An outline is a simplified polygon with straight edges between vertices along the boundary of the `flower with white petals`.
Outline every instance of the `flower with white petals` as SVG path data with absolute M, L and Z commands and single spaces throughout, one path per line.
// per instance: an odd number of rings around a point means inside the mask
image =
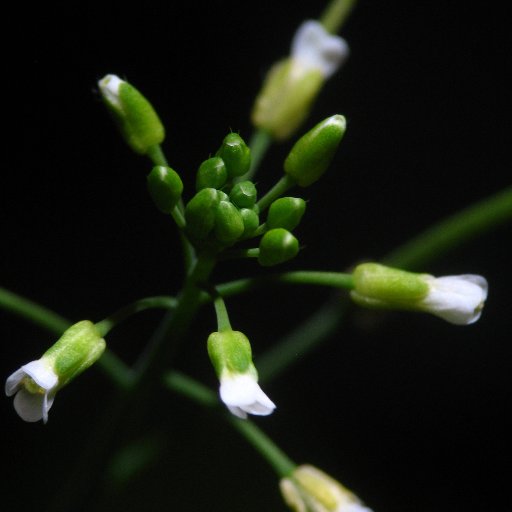
M 5 391 L 7 396 L 11 396 L 15 394 L 14 401 L 14 407 L 19 416 L 24 420 L 28 422 L 35 422 L 43 419 L 45 424 L 48 419 L 48 412 L 53 403 L 55 395 L 58 389 L 59 380 L 53 368 L 53 360 L 44 357 L 38 360 L 33 361 L 23 366 L 8 377 L 5 386 Z
M 480 275 L 466 274 L 467 275 L 449 276 L 441 277 L 425 276 L 425 279 L 429 286 L 429 291 L 426 297 L 420 301 L 419 308 L 435 315 L 451 323 L 459 325 L 466 325 L 474 323 L 480 318 L 488 292 L 488 284 L 486 279 Z
M 357 266 L 353 271 L 354 288 L 351 292 L 351 298 L 360 305 L 373 308 L 417 310 L 433 314 L 451 323 L 458 325 L 466 325 L 474 323 L 480 318 L 488 292 L 487 280 L 483 276 L 471 274 L 437 277 L 427 274 L 420 274 L 389 267 L 376 263 L 364 263 Z
M 48 411 L 52 407 L 56 392 L 89 367 L 100 358 L 105 349 L 105 342 L 94 324 L 87 319 L 70 326 L 56 342 L 45 352 L 41 358 L 24 365 L 8 377 L 5 384 L 5 392 L 8 397 L 14 395 L 14 407 L 19 416 L 27 422 L 36 422 L 42 419 L 45 424 L 48 420 Z
M 280 485 L 281 492 L 288 506 L 296 512 L 373 512 L 368 507 L 364 506 L 358 497 L 334 479 L 314 466 L 308 465 L 301 465 L 294 470 L 290 476 L 281 480 Z
M 319 70 L 326 79 L 333 75 L 345 60 L 349 53 L 349 46 L 343 38 L 329 34 L 320 22 L 309 20 L 301 24 L 294 36 L 291 47 L 291 54 L 293 61 L 308 70 Z
M 276 406 L 261 389 L 253 372 L 245 374 L 232 374 L 225 372 L 220 379 L 220 395 L 221 399 L 226 405 L 232 414 L 242 419 L 246 419 L 248 414 L 264 416 L 272 413 Z

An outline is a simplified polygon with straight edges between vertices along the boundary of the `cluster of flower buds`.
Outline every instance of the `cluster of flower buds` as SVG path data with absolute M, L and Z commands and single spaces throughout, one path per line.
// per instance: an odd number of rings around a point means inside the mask
M 240 418 L 247 419 L 247 414 L 260 415 L 270 415 L 275 408 L 274 404 L 262 390 L 258 384 L 258 375 L 252 360 L 252 352 L 249 340 L 242 332 L 230 330 L 211 333 L 207 343 L 209 357 L 220 381 L 220 387 L 219 392 L 221 400 L 225 403 L 231 413 Z
M 281 480 L 280 485 L 281 492 L 288 506 L 296 512 L 373 512 L 369 508 L 363 505 L 359 498 L 337 481 L 316 467 L 309 465 L 301 465 L 296 468 L 290 476 Z
M 44 353 L 40 359 L 28 363 L 24 365 L 8 377 L 5 386 L 7 396 L 15 395 L 14 400 L 15 410 L 22 419 L 28 422 L 35 422 L 43 419 L 45 424 L 48 419 L 48 412 L 52 405 L 57 392 L 100 358 L 105 348 L 105 342 L 92 322 L 85 320 L 77 323 L 66 330 L 58 341 Z

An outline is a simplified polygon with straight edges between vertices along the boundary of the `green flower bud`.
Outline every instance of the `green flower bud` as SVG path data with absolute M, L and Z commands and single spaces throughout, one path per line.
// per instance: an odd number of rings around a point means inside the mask
M 219 189 L 223 187 L 227 180 L 227 171 L 223 160 L 219 157 L 213 157 L 204 161 L 199 168 L 196 177 L 196 189 L 200 190 L 204 188 L 210 188 Z
M 171 168 L 164 166 L 155 166 L 147 177 L 147 183 L 149 192 L 155 204 L 160 211 L 164 213 L 170 214 L 173 210 L 180 199 L 183 191 L 183 184 L 179 175 Z
M 130 84 L 114 75 L 107 75 L 97 83 L 103 99 L 118 124 L 121 132 L 127 143 L 136 153 L 145 154 L 150 147 L 160 144 L 164 140 L 165 134 L 164 128 L 158 116 L 149 101 L 135 88 Z
M 199 191 L 187 204 L 185 210 L 186 230 L 189 236 L 196 242 L 204 241 L 210 232 L 214 229 L 216 214 L 216 207 L 219 203 L 218 190 L 211 188 L 206 188 Z
M 267 231 L 260 241 L 258 261 L 262 266 L 271 266 L 279 264 L 294 258 L 298 254 L 299 248 L 298 240 L 288 231 L 282 228 L 277 228 Z
M 278 199 L 271 204 L 266 221 L 266 225 L 268 229 L 283 228 L 291 231 L 298 225 L 305 211 L 306 203 L 303 199 L 292 197 L 284 197 Z
M 251 208 L 255 205 L 257 197 L 257 191 L 255 186 L 252 181 L 242 181 L 235 184 L 232 189 L 229 195 L 231 201 L 239 208 Z
M 251 155 L 249 147 L 245 143 L 243 139 L 236 133 L 230 133 L 225 137 L 221 146 L 217 152 L 216 155 L 222 158 L 226 166 L 228 177 L 231 178 L 237 177 L 246 174 L 249 170 L 251 162 Z
M 248 339 L 242 332 L 228 330 L 230 331 L 216 332 L 210 334 L 207 344 L 209 357 L 219 378 L 224 371 L 236 373 L 246 373 L 252 365 L 252 352 L 250 343 Z
M 322 121 L 298 140 L 291 150 L 284 163 L 284 169 L 287 174 L 296 180 L 299 186 L 306 187 L 318 180 L 326 170 L 333 158 L 346 129 L 346 122 L 344 117 L 340 115 L 334 115 Z
M 255 209 L 242 208 L 240 211 L 243 220 L 244 226 L 244 230 L 243 235 L 249 235 L 253 233 L 257 229 L 259 225 L 259 216 Z
M 34 422 L 42 419 L 46 423 L 48 419 L 48 412 L 52 405 L 57 391 L 76 377 L 100 358 L 105 348 L 105 342 L 91 321 L 81 321 L 68 328 L 57 342 L 49 349 L 43 355 L 40 359 L 29 362 L 8 377 L 5 386 L 7 396 L 15 395 L 14 402 L 15 409 L 22 419 L 29 422 Z
M 215 219 L 215 228 L 214 230 L 215 236 L 220 242 L 227 243 L 233 242 L 239 239 L 244 232 L 244 222 L 241 214 L 237 208 L 229 201 L 220 201 L 216 208 Z

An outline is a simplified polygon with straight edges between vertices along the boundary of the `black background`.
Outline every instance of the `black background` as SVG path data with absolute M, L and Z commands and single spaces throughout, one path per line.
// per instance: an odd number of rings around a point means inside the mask
M 198 164 L 215 150 L 230 128 L 250 138 L 249 110 L 269 65 L 287 54 L 292 33 L 304 18 L 319 16 L 319 4 L 312 2 L 211 2 L 207 5 L 150 3 L 133 7 L 91 2 L 12 13 L 6 19 L 14 35 L 4 36 L 3 155 L 1 198 L 2 240 L 1 285 L 52 308 L 68 318 L 97 320 L 139 297 L 177 292 L 183 275 L 174 227 L 150 202 L 145 187 L 146 160 L 130 153 L 116 132 L 97 95 L 96 81 L 109 72 L 126 77 L 152 100 L 168 130 L 164 148 L 172 166 L 180 172 L 190 193 Z M 303 358 L 264 388 L 279 407 L 273 416 L 256 421 L 294 460 L 315 464 L 341 480 L 378 512 L 409 511 L 425 512 L 510 510 L 510 499 L 503 494 L 510 482 L 510 364 L 510 226 L 495 230 L 421 269 L 434 274 L 480 273 L 490 280 L 490 296 L 482 319 L 471 327 L 457 327 L 428 316 L 400 313 L 377 316 L 354 310 L 347 324 L 312 356 Z M 342 270 L 360 259 L 377 259 L 427 226 L 510 183 L 510 49 L 506 8 L 454 1 L 434 2 L 361 2 L 342 31 L 351 48 L 351 57 L 339 74 L 329 81 L 306 126 L 338 111 L 348 118 L 348 132 L 329 174 L 302 194 L 310 202 L 298 235 L 305 249 L 287 268 Z M 75 504 L 78 510 L 214 510 L 239 511 L 284 510 L 274 474 L 239 436 L 188 401 L 162 392 L 150 406 L 146 422 L 131 433 L 143 445 L 149 437 L 160 456 L 123 489 L 109 481 Z M 94 368 L 58 395 L 47 425 L 24 423 L 14 414 L 10 398 L 2 400 L 4 505 L 16 500 L 18 510 L 47 509 L 64 484 L 111 392 L 108 380 Z M 276 289 L 228 302 L 234 327 L 249 335 L 257 356 L 331 295 L 321 288 Z M 51 334 L 1 312 L 2 376 L 40 355 L 53 340 Z M 215 326 L 213 312 L 205 308 L 176 365 L 214 388 L 217 384 L 206 356 L 205 340 Z M 160 316 L 150 312 L 133 319 L 108 337 L 109 346 L 129 363 L 135 359 Z M 257 181 L 262 192 L 275 183 L 290 142 L 271 149 Z M 259 271 L 253 261 L 221 267 L 214 276 L 218 282 Z

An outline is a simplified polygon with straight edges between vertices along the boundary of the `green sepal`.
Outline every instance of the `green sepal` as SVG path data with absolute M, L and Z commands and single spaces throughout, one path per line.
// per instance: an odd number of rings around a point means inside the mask
M 423 275 L 385 266 L 377 263 L 365 263 L 357 266 L 353 272 L 354 286 L 351 296 L 355 302 L 366 307 L 381 308 L 391 308 L 395 307 L 406 308 L 413 308 L 415 304 L 426 296 L 429 291 L 429 286 Z
M 223 160 L 226 166 L 227 173 L 229 178 L 237 177 L 246 174 L 249 170 L 251 162 L 251 153 L 249 148 L 239 134 L 235 133 L 230 133 L 225 137 L 221 146 L 215 155 L 218 156 Z
M 291 231 L 299 224 L 304 214 L 306 206 L 306 202 L 302 198 L 288 197 L 284 197 L 278 199 L 271 204 L 266 221 L 266 225 L 268 229 L 283 228 Z
M 295 144 L 291 150 L 284 163 L 284 167 L 285 173 L 294 179 L 300 187 L 306 187 L 317 181 L 323 174 L 329 166 L 344 135 L 346 128 L 346 121 L 344 117 L 340 115 L 334 115 L 322 121 L 300 138 Z
M 230 243 L 239 239 L 244 232 L 244 222 L 241 214 L 237 208 L 229 201 L 220 201 L 216 208 L 214 233 L 217 240 L 224 243 Z
M 282 228 L 277 228 L 267 231 L 260 241 L 258 261 L 262 266 L 271 266 L 279 264 L 294 258 L 298 254 L 299 248 L 298 240 L 287 230 Z
M 225 370 L 232 373 L 245 373 L 250 370 L 253 365 L 252 360 L 252 352 L 250 343 L 247 337 L 241 332 L 237 331 L 227 330 L 228 331 L 216 332 L 211 333 L 207 342 L 208 354 L 217 375 L 219 379 Z
M 219 157 L 213 157 L 204 161 L 199 168 L 196 177 L 196 190 L 200 190 L 204 188 L 209 188 L 220 189 L 225 185 L 228 176 L 224 161 Z
M 186 230 L 188 235 L 196 242 L 205 241 L 210 232 L 214 229 L 216 214 L 216 207 L 219 203 L 219 195 L 217 190 L 212 188 L 206 188 L 199 191 L 187 204 L 185 210 Z
M 232 189 L 229 195 L 231 202 L 239 208 L 252 208 L 256 204 L 257 196 L 257 191 L 255 186 L 252 181 L 242 181 L 235 184 Z
M 240 209 L 240 213 L 242 217 L 244 225 L 244 230 L 243 234 L 244 236 L 252 234 L 259 226 L 259 216 L 255 208 L 251 209 L 245 208 Z
M 171 214 L 181 197 L 183 190 L 183 183 L 179 175 L 171 168 L 164 166 L 155 166 L 147 177 L 147 183 L 149 192 L 155 204 L 160 211 L 164 213 Z
M 93 323 L 86 320 L 77 323 L 68 328 L 57 342 L 44 353 L 43 357 L 53 361 L 54 370 L 59 379 L 59 387 L 63 386 L 97 361 L 104 351 L 106 346 L 105 341 L 101 336 Z
M 161 144 L 165 137 L 165 130 L 158 116 L 150 102 L 132 85 L 112 75 L 106 75 L 99 83 L 103 99 L 118 125 L 123 136 L 128 144 L 136 153 L 145 154 L 150 147 Z M 109 82 L 114 82 L 118 84 L 117 90 L 113 91 L 108 90 Z

